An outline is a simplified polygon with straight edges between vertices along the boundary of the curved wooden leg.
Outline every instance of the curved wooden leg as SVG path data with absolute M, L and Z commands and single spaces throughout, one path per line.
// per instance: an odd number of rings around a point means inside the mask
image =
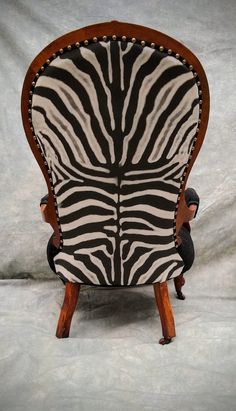
M 171 304 L 169 298 L 167 282 L 162 282 L 164 283 L 155 283 L 154 286 L 155 297 L 157 306 L 159 311 L 161 323 L 162 325 L 162 330 L 164 338 L 163 338 L 158 342 L 163 345 L 170 343 L 172 338 L 176 336 L 175 329 L 174 319 Z
M 181 289 L 184 285 L 185 284 L 185 280 L 183 274 L 180 274 L 180 275 L 174 278 L 175 289 L 177 294 L 177 298 L 181 300 L 183 300 L 185 299 L 185 295 L 182 293 Z
M 56 336 L 59 338 L 65 338 L 69 337 L 70 327 L 73 315 L 77 304 L 80 288 L 80 284 L 67 282 L 65 286 L 65 295 L 63 304 L 61 310 L 56 332 Z

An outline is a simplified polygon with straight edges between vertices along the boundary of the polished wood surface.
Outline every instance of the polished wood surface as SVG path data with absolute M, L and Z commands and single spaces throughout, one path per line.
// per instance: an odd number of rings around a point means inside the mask
M 175 329 L 174 318 L 172 309 L 169 297 L 168 288 L 167 282 L 166 281 L 162 283 L 156 283 L 153 285 L 155 294 L 156 304 L 159 311 L 162 328 L 163 338 L 159 341 L 161 345 L 167 344 L 171 342 L 172 338 L 176 336 Z
M 61 310 L 59 318 L 56 332 L 56 336 L 59 338 L 65 338 L 69 337 L 70 327 L 73 315 L 76 308 L 77 303 L 81 285 L 77 283 L 71 283 L 67 282 L 65 286 L 65 292 L 64 301 Z
M 182 287 L 184 286 L 185 282 L 185 280 L 183 274 L 180 274 L 180 275 L 174 278 L 175 289 L 177 294 L 177 298 L 181 300 L 184 300 L 185 298 L 184 294 L 182 292 Z

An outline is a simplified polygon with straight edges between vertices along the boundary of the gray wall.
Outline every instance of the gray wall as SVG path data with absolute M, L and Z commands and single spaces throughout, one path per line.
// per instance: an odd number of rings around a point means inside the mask
M 235 70 L 236 4 L 235 0 L 182 0 L 116 1 L 112 0 L 103 2 L 78 0 L 57 1 L 17 0 L 0 0 L 0 46 L 1 50 L 0 69 L 1 108 L 0 117 L 1 136 L 0 141 L 1 162 L 0 241 L 0 278 L 17 278 L 28 276 L 54 278 L 47 265 L 45 250 L 47 241 L 52 229 L 42 222 L 38 206 L 40 197 L 46 193 L 46 187 L 40 171 L 31 153 L 22 128 L 20 109 L 20 94 L 26 70 L 34 57 L 45 45 L 66 32 L 97 22 L 108 21 L 114 19 L 141 24 L 154 28 L 180 40 L 198 56 L 204 66 L 209 82 L 211 94 L 211 113 L 209 126 L 205 142 L 190 177 L 189 184 L 197 189 L 201 197 L 201 205 L 198 218 L 193 224 L 193 235 L 197 251 L 196 265 L 211 264 L 217 260 L 221 265 L 222 259 L 228 260 L 228 264 L 233 265 L 233 253 L 236 242 L 236 206 L 236 146 L 235 141 L 236 117 Z

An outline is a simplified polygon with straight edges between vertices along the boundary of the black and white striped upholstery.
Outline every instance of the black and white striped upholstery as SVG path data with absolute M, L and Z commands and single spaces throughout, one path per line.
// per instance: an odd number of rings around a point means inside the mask
M 162 282 L 180 274 L 184 264 L 176 249 L 175 232 L 175 213 L 183 174 L 189 159 L 196 135 L 199 116 L 199 101 L 198 88 L 192 71 L 180 61 L 167 53 L 137 43 L 108 39 L 69 50 L 52 61 L 37 80 L 32 101 L 32 118 L 34 130 L 51 172 L 59 217 L 63 243 L 62 247 L 55 259 L 56 273 L 66 281 L 100 285 L 132 285 Z

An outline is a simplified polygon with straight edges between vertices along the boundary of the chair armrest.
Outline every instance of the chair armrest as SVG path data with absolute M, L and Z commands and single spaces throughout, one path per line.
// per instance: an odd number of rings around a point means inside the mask
M 40 203 L 40 208 L 42 216 L 43 221 L 48 222 L 47 209 L 48 199 L 49 197 L 47 193 L 45 196 L 41 198 Z
M 189 210 L 191 210 L 193 215 L 191 219 L 196 217 L 199 206 L 200 200 L 198 195 L 195 189 L 191 188 L 187 188 L 185 191 L 185 201 L 187 206 Z M 195 209 L 195 213 L 194 211 Z M 188 221 L 190 221 L 189 219 Z

